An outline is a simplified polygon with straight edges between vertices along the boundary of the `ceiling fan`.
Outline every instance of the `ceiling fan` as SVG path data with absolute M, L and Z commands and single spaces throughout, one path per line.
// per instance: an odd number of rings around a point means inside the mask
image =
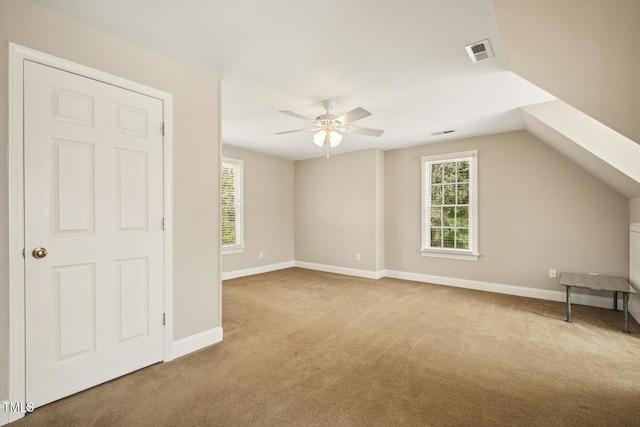
M 276 135 L 305 131 L 318 132 L 314 135 L 313 142 L 320 147 L 326 146 L 327 150 L 327 159 L 329 156 L 328 151 L 330 147 L 335 147 L 341 143 L 342 137 L 341 133 L 351 133 L 363 135 L 379 137 L 385 132 L 382 130 L 359 127 L 349 125 L 351 123 L 371 115 L 370 112 L 360 107 L 338 116 L 331 114 L 331 110 L 335 107 L 335 102 L 331 100 L 321 101 L 326 111 L 326 113 L 312 119 L 290 111 L 280 111 L 280 112 L 312 123 L 312 127 L 281 132 L 277 132 Z

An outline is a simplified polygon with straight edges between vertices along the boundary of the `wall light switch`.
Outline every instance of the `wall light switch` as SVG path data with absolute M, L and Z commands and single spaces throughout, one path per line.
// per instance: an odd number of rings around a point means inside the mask
M 262 251 L 260 252 L 259 253 L 259 258 L 262 259 L 264 258 L 264 255 Z

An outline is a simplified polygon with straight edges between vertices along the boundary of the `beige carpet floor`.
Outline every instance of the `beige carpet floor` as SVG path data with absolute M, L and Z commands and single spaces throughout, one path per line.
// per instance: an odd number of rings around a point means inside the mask
M 632 320 L 630 334 L 622 334 L 622 312 L 574 305 L 574 324 L 564 322 L 565 304 L 392 279 L 370 280 L 294 268 L 226 281 L 223 286 L 223 342 L 168 363 L 155 365 L 38 409 L 13 426 L 148 426 L 204 425 L 219 426 L 398 426 L 402 425 L 533 426 L 615 426 L 640 425 L 640 326 Z

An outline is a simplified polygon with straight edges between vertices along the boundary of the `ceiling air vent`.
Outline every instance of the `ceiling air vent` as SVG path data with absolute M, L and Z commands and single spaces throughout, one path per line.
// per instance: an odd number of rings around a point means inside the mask
M 488 39 L 486 40 L 480 41 L 472 44 L 465 47 L 469 56 L 474 64 L 494 57 L 490 44 Z
M 445 134 L 447 134 L 455 132 L 454 130 L 447 130 L 443 131 L 435 132 L 431 133 L 432 136 L 437 136 Z

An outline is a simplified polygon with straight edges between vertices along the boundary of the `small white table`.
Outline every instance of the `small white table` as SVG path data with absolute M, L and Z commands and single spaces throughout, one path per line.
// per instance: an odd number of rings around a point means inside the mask
M 606 291 L 613 292 L 613 309 L 617 312 L 617 296 L 618 292 L 622 292 L 623 296 L 624 325 L 624 332 L 629 333 L 628 320 L 628 305 L 629 293 L 637 293 L 624 278 L 587 274 L 567 273 L 561 273 L 560 278 L 560 284 L 566 286 L 567 310 L 567 322 L 572 323 L 571 314 L 571 287 L 585 288 L 598 291 Z

